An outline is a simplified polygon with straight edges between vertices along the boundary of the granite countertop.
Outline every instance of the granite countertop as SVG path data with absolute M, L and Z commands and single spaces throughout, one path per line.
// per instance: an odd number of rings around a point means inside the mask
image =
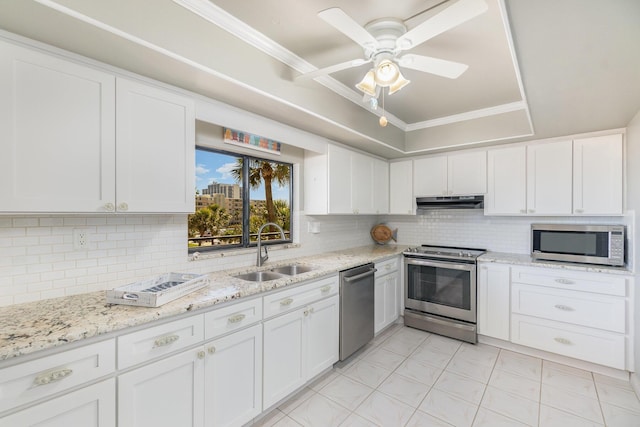
M 70 343 L 181 314 L 248 297 L 332 274 L 364 263 L 381 261 L 401 253 L 408 246 L 396 245 L 372 245 L 271 263 L 258 268 L 248 267 L 209 273 L 209 286 L 156 308 L 110 304 L 106 302 L 105 291 L 101 291 L 15 305 L 0 308 L 0 361 Z M 265 270 L 293 263 L 298 263 L 313 266 L 314 270 L 307 273 L 266 282 L 249 282 L 230 276 L 258 270 Z
M 489 251 L 477 258 L 479 262 L 485 262 L 502 263 L 527 266 L 552 268 L 577 271 L 615 274 L 628 275 L 633 274 L 633 272 L 625 267 L 601 266 L 551 261 L 537 260 L 533 260 L 530 254 L 522 254 L 493 252 Z

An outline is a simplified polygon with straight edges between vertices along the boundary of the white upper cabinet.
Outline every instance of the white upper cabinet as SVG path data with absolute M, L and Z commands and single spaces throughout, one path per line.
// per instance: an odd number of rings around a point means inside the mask
M 485 214 L 525 214 L 526 212 L 526 146 L 517 146 L 513 147 L 490 149 L 488 151 L 488 190 L 485 199 Z
M 394 162 L 389 164 L 389 214 L 415 214 L 413 190 L 413 160 L 404 161 Z
M 571 214 L 572 208 L 572 140 L 527 145 L 527 213 L 539 215 L 566 215 Z
M 621 133 L 603 136 L 550 142 L 535 142 L 514 147 L 494 148 L 488 150 L 488 190 L 485 200 L 485 214 L 490 215 L 552 215 L 556 216 L 573 215 L 622 215 L 623 209 L 623 142 Z
M 195 127 L 195 112 L 193 100 L 178 94 L 125 79 L 117 79 L 117 135 L 116 181 L 117 211 L 122 212 L 194 212 Z
M 192 212 L 194 207 L 195 116 L 193 100 L 166 90 L 119 78 L 96 69 L 0 41 L 0 188 L 0 212 L 62 212 L 85 213 L 116 212 Z
M 304 169 L 305 214 L 375 214 L 388 212 L 388 165 L 385 161 L 330 144 L 326 153 L 320 154 L 309 152 L 305 152 Z
M 581 215 L 621 215 L 623 211 L 623 141 L 621 133 L 606 136 L 578 139 L 574 140 L 573 153 L 574 153 L 573 188 L 574 213 Z
M 463 152 L 446 156 L 436 156 L 414 160 L 413 176 L 414 196 L 418 197 L 425 196 L 438 196 L 484 194 L 487 188 L 487 168 L 486 151 L 475 151 L 471 152 Z
M 115 202 L 115 80 L 113 75 L 0 41 L 0 212 L 100 212 L 106 204 Z

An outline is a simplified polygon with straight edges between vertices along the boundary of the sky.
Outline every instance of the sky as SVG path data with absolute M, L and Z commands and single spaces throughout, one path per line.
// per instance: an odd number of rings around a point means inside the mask
M 236 165 L 235 157 L 219 153 L 215 153 L 196 149 L 196 166 L 195 170 L 196 176 L 196 187 L 201 195 L 203 189 L 207 187 L 212 181 L 225 184 L 233 184 L 237 183 L 230 172 Z M 274 200 L 280 199 L 285 200 L 289 199 L 289 187 L 279 187 L 277 183 L 273 183 L 272 187 Z M 260 189 L 252 190 L 250 197 L 254 200 L 265 200 L 264 189 L 262 186 Z

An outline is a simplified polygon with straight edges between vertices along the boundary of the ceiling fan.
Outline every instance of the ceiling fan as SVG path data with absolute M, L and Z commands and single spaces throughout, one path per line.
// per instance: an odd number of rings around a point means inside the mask
M 453 79 L 457 78 L 466 71 L 468 65 L 456 62 L 404 52 L 485 12 L 489 8 L 484 0 L 460 0 L 409 31 L 402 20 L 391 18 L 386 18 L 375 20 L 362 27 L 341 9 L 337 7 L 324 10 L 318 13 L 319 17 L 360 45 L 364 50 L 364 57 L 337 64 L 300 75 L 298 78 L 313 78 L 372 62 L 375 66 L 366 73 L 362 81 L 355 86 L 370 97 L 377 97 L 380 87 L 389 87 L 390 96 L 411 82 L 403 77 L 398 66 Z

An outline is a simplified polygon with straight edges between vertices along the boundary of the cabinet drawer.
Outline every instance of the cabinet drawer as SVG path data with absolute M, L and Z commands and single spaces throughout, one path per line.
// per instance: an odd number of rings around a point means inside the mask
M 264 316 L 265 318 L 294 309 L 338 293 L 339 289 L 338 276 L 336 275 L 309 284 L 289 289 L 265 296 L 263 299 L 264 303 Z
M 397 272 L 398 268 L 399 260 L 397 257 L 395 258 L 375 263 L 375 267 L 377 270 L 375 274 L 376 278 L 390 273 Z
M 204 315 L 205 329 L 205 338 L 210 339 L 234 330 L 246 327 L 262 320 L 262 301 L 259 297 L 251 300 L 234 304 L 230 306 L 208 312 Z
M 517 313 L 607 330 L 625 334 L 626 302 L 624 297 L 620 297 L 536 286 L 517 284 L 512 285 L 512 311 Z
M 105 341 L 58 353 L 0 370 L 0 412 L 56 393 L 109 374 L 115 371 L 115 339 Z
M 511 338 L 512 342 L 531 347 L 619 369 L 625 369 L 625 335 L 537 318 L 512 314 Z
M 194 316 L 153 327 L 148 328 L 132 333 L 118 337 L 118 368 L 123 369 L 155 358 L 198 343 L 204 340 L 204 333 L 203 314 Z
M 560 269 L 532 268 L 514 267 L 512 270 L 512 282 L 545 286 L 563 289 L 569 289 L 611 295 L 622 296 L 626 296 L 626 285 L 627 279 L 623 277 L 597 273 L 569 271 Z

